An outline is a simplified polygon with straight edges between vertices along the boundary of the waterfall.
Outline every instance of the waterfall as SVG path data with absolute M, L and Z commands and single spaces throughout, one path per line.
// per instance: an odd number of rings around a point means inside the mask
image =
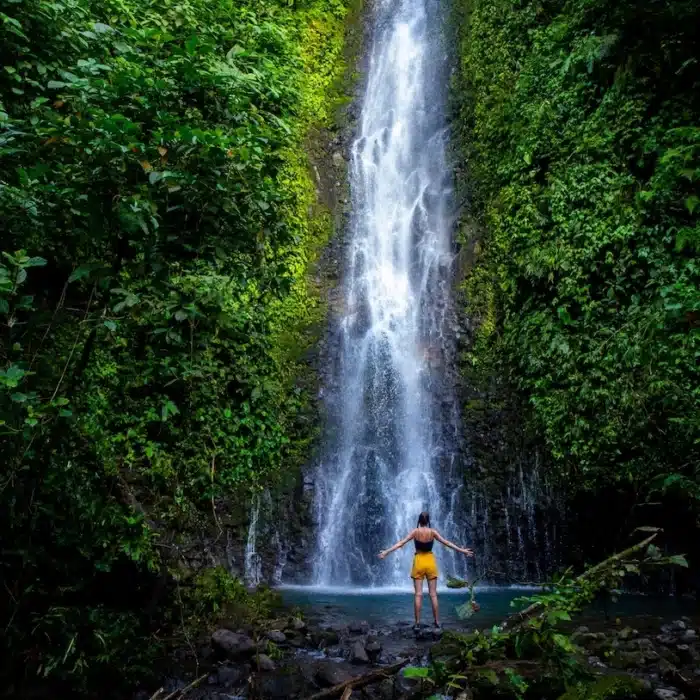
M 250 521 L 245 551 L 244 566 L 244 579 L 247 585 L 252 586 L 256 586 L 262 581 L 262 560 L 257 551 L 257 546 L 258 524 L 260 513 L 260 497 L 256 495 L 253 500 L 251 507 Z
M 313 580 L 318 584 L 407 585 L 412 545 L 380 562 L 377 553 L 415 528 L 418 512 L 429 509 L 433 524 L 448 538 L 459 541 L 465 532 L 460 479 L 456 478 L 459 446 L 458 410 L 454 394 L 451 276 L 454 209 L 450 169 L 446 160 L 446 88 L 450 73 L 440 25 L 446 12 L 441 0 L 379 0 L 374 8 L 373 35 L 358 135 L 351 152 L 350 175 L 352 214 L 345 264 L 343 317 L 339 318 L 337 372 L 329 405 L 329 431 L 316 479 L 315 507 L 318 531 Z M 442 572 L 465 575 L 465 557 L 443 548 L 439 553 Z

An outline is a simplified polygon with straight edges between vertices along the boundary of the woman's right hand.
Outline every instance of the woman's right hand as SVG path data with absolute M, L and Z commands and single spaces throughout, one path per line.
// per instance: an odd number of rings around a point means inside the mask
M 381 551 L 378 556 L 380 559 L 384 559 L 387 555 L 387 553 L 384 549 L 384 551 Z

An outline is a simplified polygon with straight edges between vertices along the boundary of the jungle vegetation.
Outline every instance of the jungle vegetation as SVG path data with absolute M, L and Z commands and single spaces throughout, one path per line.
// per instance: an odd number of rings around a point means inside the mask
M 318 207 L 303 144 L 310 130 L 331 123 L 343 67 L 345 0 L 3 0 L 0 4 L 0 446 L 3 462 L 0 490 L 2 676 L 11 693 L 36 676 L 72 689 L 109 688 L 148 672 L 153 651 L 168 640 L 169 620 L 180 624 L 183 603 L 164 582 L 180 564 L 172 554 L 180 536 L 215 525 L 224 508 L 229 521 L 245 523 L 250 495 L 299 462 L 312 433 L 311 384 L 300 361 L 324 312 L 309 275 L 309 267 L 330 233 L 330 216 Z M 210 606 L 212 590 L 243 597 L 242 585 L 206 573 L 183 606 L 193 614 Z
M 581 491 L 592 505 L 603 490 L 626 491 L 633 507 L 664 494 L 676 499 L 669 520 L 700 504 L 700 100 L 700 6 L 690 0 L 568 0 L 459 0 L 455 8 L 460 61 L 454 85 L 455 129 L 469 173 L 468 232 L 481 231 L 471 239 L 474 261 L 463 284 L 468 314 L 479 322 L 474 341 L 463 357 L 467 381 L 487 384 L 493 376 L 505 377 L 522 398 L 530 428 L 545 443 L 553 474 L 570 495 Z

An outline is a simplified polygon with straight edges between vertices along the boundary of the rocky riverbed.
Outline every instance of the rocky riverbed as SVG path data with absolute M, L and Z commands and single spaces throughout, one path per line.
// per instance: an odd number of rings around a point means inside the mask
M 404 660 L 413 665 L 427 664 L 438 636 L 427 626 L 417 636 L 407 622 L 374 628 L 365 622 L 353 622 L 346 625 L 327 625 L 291 616 L 275 620 L 260 628 L 223 626 L 215 630 L 208 641 L 199 649 L 198 667 L 187 677 L 167 679 L 157 699 L 220 700 L 310 698 L 321 691 Z M 605 624 L 598 620 L 574 630 L 572 638 L 592 672 L 601 678 L 599 694 L 588 696 L 599 700 L 610 697 L 644 700 L 678 700 L 700 698 L 700 641 L 697 620 L 687 617 L 669 622 L 648 616 Z M 352 698 L 373 698 L 377 700 L 407 700 L 421 695 L 417 682 L 398 673 L 353 692 Z M 460 700 L 499 697 L 498 688 L 490 695 L 478 689 L 472 695 L 460 694 Z M 561 688 L 548 697 L 581 700 L 579 695 L 561 695 Z M 153 697 L 153 692 L 142 691 L 134 700 L 147 700 Z M 194 679 L 200 679 L 196 685 L 188 688 Z

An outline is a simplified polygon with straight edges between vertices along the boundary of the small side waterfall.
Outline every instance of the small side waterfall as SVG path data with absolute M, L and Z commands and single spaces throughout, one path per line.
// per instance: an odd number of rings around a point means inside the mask
M 345 310 L 340 322 L 338 372 L 329 402 L 330 426 L 316 481 L 317 553 L 315 559 L 315 584 L 406 585 L 411 553 L 406 549 L 384 562 L 377 561 L 377 552 L 405 535 L 415 524 L 419 511 L 429 509 L 434 525 L 455 541 L 463 538 L 468 510 L 462 506 L 461 479 L 456 478 L 460 434 L 457 404 L 454 396 L 451 279 L 454 208 L 450 169 L 446 160 L 446 89 L 450 72 L 440 24 L 447 11 L 441 0 L 378 0 L 374 9 L 374 33 L 357 140 L 352 147 L 350 177 L 353 215 L 345 269 Z M 465 575 L 466 558 L 449 550 L 439 552 L 444 572 Z

